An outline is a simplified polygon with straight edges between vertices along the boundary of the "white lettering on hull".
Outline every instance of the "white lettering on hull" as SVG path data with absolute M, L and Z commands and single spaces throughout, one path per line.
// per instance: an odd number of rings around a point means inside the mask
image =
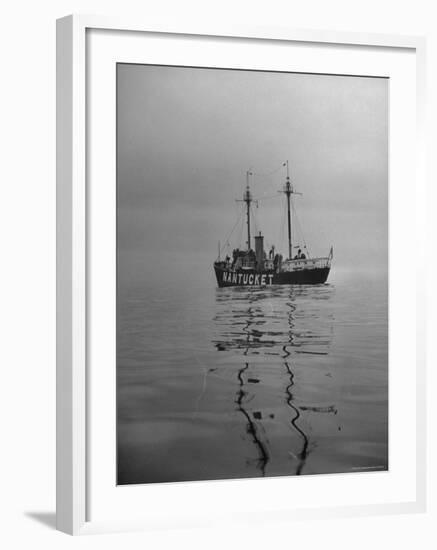
M 233 285 L 240 286 L 265 286 L 273 284 L 273 279 L 274 275 L 270 273 L 258 274 L 251 273 L 249 274 L 223 271 L 222 276 L 222 281 Z

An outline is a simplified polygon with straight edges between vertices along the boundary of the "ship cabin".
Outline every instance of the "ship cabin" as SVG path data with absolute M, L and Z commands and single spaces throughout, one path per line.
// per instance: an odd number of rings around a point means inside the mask
M 233 272 L 245 271 L 266 272 L 274 273 L 287 272 L 325 268 L 330 266 L 330 257 L 310 258 L 302 257 L 291 259 L 283 259 L 282 254 L 269 254 L 269 259 L 264 249 L 264 238 L 260 231 L 255 238 L 255 249 L 244 250 L 234 249 L 231 258 L 228 255 L 225 260 L 216 262 L 216 265 Z

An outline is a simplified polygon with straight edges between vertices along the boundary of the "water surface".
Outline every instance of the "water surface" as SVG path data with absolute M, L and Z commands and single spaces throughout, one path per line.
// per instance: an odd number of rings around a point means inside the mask
M 251 288 L 216 288 L 211 278 L 195 277 L 157 282 L 133 286 L 129 291 L 119 292 L 118 305 L 117 349 L 118 483 L 122 484 L 383 470 L 388 469 L 388 413 L 387 292 L 386 277 L 348 274 L 324 285 L 310 286 Z

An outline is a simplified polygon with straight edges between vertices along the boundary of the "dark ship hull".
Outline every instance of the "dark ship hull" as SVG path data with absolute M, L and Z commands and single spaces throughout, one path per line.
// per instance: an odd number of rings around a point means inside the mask
M 274 285 L 305 285 L 322 284 L 326 282 L 330 270 L 330 266 L 320 267 L 290 271 L 282 271 L 278 272 L 272 271 L 259 271 L 243 269 L 233 270 L 223 266 L 219 261 L 214 266 L 218 287 L 249 286 L 260 287 Z

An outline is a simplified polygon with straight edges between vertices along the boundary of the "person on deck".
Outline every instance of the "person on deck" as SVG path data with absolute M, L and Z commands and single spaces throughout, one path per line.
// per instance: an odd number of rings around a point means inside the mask
M 300 259 L 306 259 L 306 255 L 303 253 L 301 249 L 299 249 L 297 254 L 294 258 L 295 260 Z

